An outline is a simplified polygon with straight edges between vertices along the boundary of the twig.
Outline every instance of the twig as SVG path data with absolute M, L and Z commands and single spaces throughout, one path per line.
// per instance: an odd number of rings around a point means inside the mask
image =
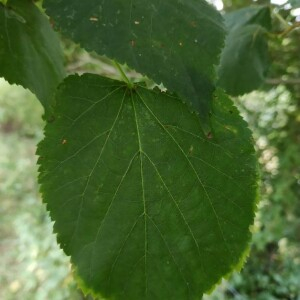
M 270 79 L 266 79 L 265 82 L 266 84 L 275 85 L 282 84 L 286 84 L 295 85 L 300 84 L 300 78 L 290 78 L 286 79 L 278 78 L 268 78 Z
M 293 30 L 300 27 L 300 22 L 295 22 L 295 23 L 285 29 L 285 30 L 278 35 L 283 36 L 284 36 L 288 34 Z

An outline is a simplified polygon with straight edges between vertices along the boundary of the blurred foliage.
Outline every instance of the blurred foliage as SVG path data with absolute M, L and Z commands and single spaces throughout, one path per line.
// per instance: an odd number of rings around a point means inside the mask
M 294 24 L 299 21 L 299 17 L 293 15 L 292 8 L 288 2 L 281 5 L 271 5 L 273 17 L 273 30 L 274 34 L 269 37 L 270 52 L 273 62 L 268 75 L 268 79 L 260 92 L 256 91 L 237 99 L 236 102 L 253 131 L 259 157 L 261 176 L 261 191 L 260 202 L 254 230 L 253 242 L 248 260 L 240 274 L 234 273 L 229 280 L 224 282 L 214 293 L 206 298 L 211 300 L 234 299 L 243 300 L 254 299 L 269 300 L 281 299 L 300 300 L 300 294 L 300 136 L 300 29 L 295 27 L 291 30 Z M 224 0 L 225 10 L 230 11 L 234 9 L 246 6 L 253 1 L 231 0 Z M 257 1 L 256 4 L 271 4 L 267 1 Z
M 32 300 L 51 299 L 55 300 L 70 299 L 80 299 L 70 272 L 69 260 L 63 254 L 56 244 L 55 238 L 52 234 L 52 226 L 39 197 L 36 180 L 37 174 L 35 151 L 37 142 L 41 139 L 43 126 L 42 117 L 42 107 L 30 92 L 20 87 L 11 86 L 0 78 L 0 199 L 1 203 L 0 208 L 0 299 L 7 300 Z
M 206 300 L 224 300 L 228 299 L 247 300 L 255 299 L 264 300 L 284 299 L 289 300 L 300 300 L 300 106 L 300 28 L 281 36 L 296 20 L 291 7 L 286 5 L 278 6 L 272 5 L 274 33 L 269 39 L 270 49 L 273 63 L 269 71 L 269 78 L 262 90 L 237 98 L 236 102 L 253 131 L 259 158 L 261 174 L 261 199 L 255 224 L 253 228 L 254 233 L 251 251 L 247 262 L 241 273 L 236 273 L 222 283 L 211 295 L 205 296 Z M 58 247 L 52 233 L 52 225 L 41 202 L 36 181 L 37 176 L 35 150 L 36 144 L 42 137 L 42 108 L 31 93 L 18 87 L 12 86 L 1 80 L 0 87 L 0 253 L 0 300 L 38 300 L 49 299 L 54 300 L 85 299 L 76 288 L 70 269 L 69 261 Z M 68 73 L 91 72 L 118 79 L 118 75 L 109 59 L 87 53 L 68 40 L 62 39 L 62 43 L 65 53 L 65 63 Z M 224 10 L 229 11 L 254 3 L 250 0 L 224 0 Z M 127 69 L 130 78 L 140 78 L 136 73 Z M 256 3 L 269 5 L 269 1 L 258 0 Z
M 251 251 L 247 262 L 240 274 L 236 273 L 207 299 L 214 300 L 231 299 L 246 300 L 251 299 L 270 300 L 281 299 L 300 300 L 300 294 L 300 187 L 300 117 L 300 108 L 296 100 L 286 87 L 281 85 L 266 92 L 255 92 L 237 99 L 237 104 L 243 113 L 253 131 L 259 157 L 261 176 L 261 192 L 259 208 L 254 228 L 254 233 Z

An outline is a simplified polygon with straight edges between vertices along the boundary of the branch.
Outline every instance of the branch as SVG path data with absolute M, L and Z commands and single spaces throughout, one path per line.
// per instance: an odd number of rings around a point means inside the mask
M 284 36 L 288 34 L 293 30 L 300 27 L 300 22 L 295 22 L 295 23 L 288 27 L 282 32 L 281 31 L 280 36 Z
M 285 84 L 290 85 L 288 84 L 293 85 L 300 84 L 300 78 L 290 78 L 286 79 L 276 78 L 268 78 L 270 79 L 266 79 L 265 83 L 268 84 L 272 85 Z

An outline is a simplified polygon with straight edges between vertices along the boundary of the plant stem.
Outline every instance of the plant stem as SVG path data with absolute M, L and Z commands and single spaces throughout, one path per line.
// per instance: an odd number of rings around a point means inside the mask
M 280 36 L 284 36 L 290 33 L 293 29 L 298 28 L 300 27 L 300 22 L 295 22 L 295 23 L 285 29 L 280 35 Z
M 114 61 L 113 62 L 116 68 L 119 72 L 124 82 L 126 82 L 129 88 L 133 88 L 134 85 L 129 79 L 122 68 L 118 62 Z
M 274 16 L 275 17 L 277 18 L 279 22 L 283 25 L 283 27 L 287 28 L 289 27 L 289 23 L 277 12 L 276 13 L 273 9 L 273 12 L 272 12 Z
M 300 83 L 300 78 L 289 78 L 285 79 L 279 78 L 270 78 L 266 79 L 265 83 L 267 84 L 274 85 L 282 84 L 299 85 Z

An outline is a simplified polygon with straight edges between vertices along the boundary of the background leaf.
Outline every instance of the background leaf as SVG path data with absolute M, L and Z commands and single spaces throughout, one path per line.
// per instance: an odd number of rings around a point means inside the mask
M 5 6 L 0 3 L 0 76 L 3 76 L 9 83 L 21 85 L 35 93 L 38 98 L 46 110 L 50 108 L 51 102 L 55 89 L 64 77 L 64 73 L 62 53 L 56 33 L 52 29 L 47 19 L 31 1 L 27 0 L 20 1 L 16 0 L 9 0 Z
M 300 0 L 289 0 L 288 3 L 294 8 L 300 8 Z
M 249 6 L 244 8 L 236 10 L 232 12 L 226 13 L 224 17 L 225 19 L 225 23 L 228 30 L 232 30 L 238 27 L 255 24 L 263 27 L 268 30 L 272 30 L 272 22 L 271 18 L 270 9 L 268 6 Z
M 89 0 L 85 1 L 77 0 L 71 2 L 52 0 L 45 0 L 44 5 L 49 16 L 55 20 L 56 25 L 59 30 L 86 49 L 119 61 L 121 63 L 127 63 L 130 67 L 154 80 L 158 84 L 162 83 L 171 91 L 175 91 L 187 102 L 193 106 L 206 121 L 210 107 L 210 102 L 214 88 L 214 69 L 213 65 L 218 63 L 218 59 L 223 43 L 225 33 L 221 16 L 215 9 L 203 0 L 189 0 L 183 1 L 163 0 L 135 0 L 129 1 L 123 0 L 107 1 Z
M 219 85 L 223 88 L 230 94 L 235 96 L 247 93 L 259 87 L 264 82 L 270 63 L 267 40 L 267 31 L 271 29 L 270 9 L 266 7 L 248 7 L 227 14 L 225 17 L 226 24 L 229 31 L 221 57 L 221 61 L 218 69 Z
M 71 258 L 84 289 L 111 299 L 197 299 L 220 279 L 238 265 L 242 259 L 250 239 L 249 226 L 253 223 L 256 193 L 256 162 L 250 132 L 229 99 L 219 90 L 213 103 L 213 113 L 211 120 L 213 131 L 207 136 L 203 133 L 198 117 L 190 112 L 183 102 L 171 94 L 148 90 L 141 86 L 131 90 L 123 83 L 93 75 L 69 76 L 60 87 L 57 95 L 56 120 L 46 125 L 45 138 L 39 146 L 40 181 L 43 197 L 52 218 L 60 245 Z

